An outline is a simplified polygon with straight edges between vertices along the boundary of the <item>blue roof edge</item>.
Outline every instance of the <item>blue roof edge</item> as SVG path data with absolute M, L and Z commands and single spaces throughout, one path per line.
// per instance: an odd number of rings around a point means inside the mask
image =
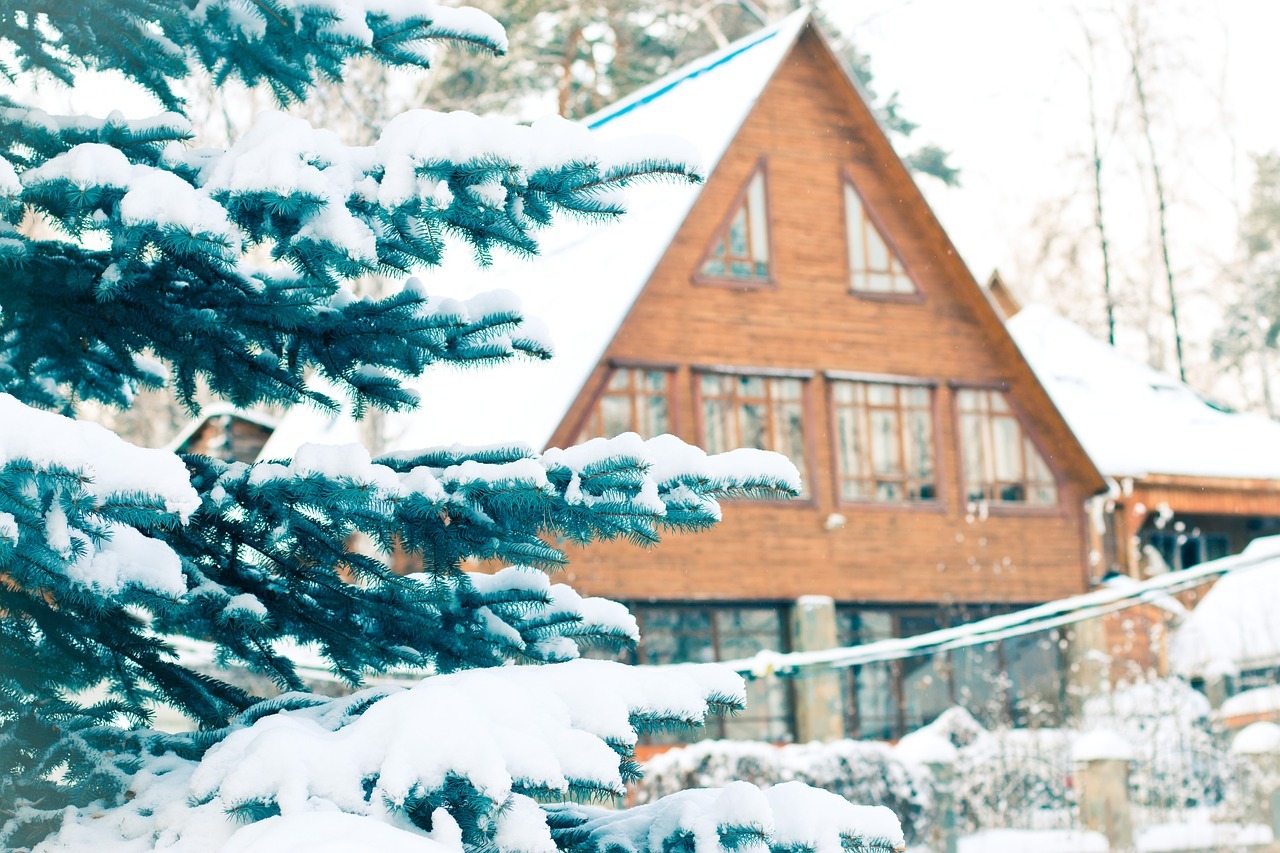
M 701 62 L 693 63 L 670 79 L 661 79 L 642 90 L 603 110 L 595 116 L 587 118 L 584 122 L 589 129 L 595 130 L 614 120 L 656 100 L 680 85 L 722 66 L 748 51 L 778 36 L 784 29 L 791 16 L 782 21 L 746 37 Z M 807 10 L 803 9 L 793 14 L 808 17 Z

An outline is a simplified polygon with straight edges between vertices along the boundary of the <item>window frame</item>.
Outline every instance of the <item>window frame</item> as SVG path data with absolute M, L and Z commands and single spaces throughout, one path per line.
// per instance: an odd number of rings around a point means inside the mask
M 1066 478 L 1033 430 L 1028 429 L 1024 411 L 1012 394 L 1010 383 L 1001 381 L 989 382 L 952 380 L 947 383 L 951 398 L 950 405 L 954 433 L 955 469 L 959 497 L 965 507 L 976 502 L 969 499 L 965 469 L 964 444 L 959 391 L 974 390 L 1003 393 L 1013 418 L 1017 421 L 1024 441 L 1028 441 L 1040 455 L 1054 482 L 1057 500 L 1051 504 L 1035 504 L 1027 502 L 984 501 L 987 513 L 993 515 L 1022 515 L 1067 516 L 1069 502 L 1065 497 Z
M 619 370 L 628 370 L 642 372 L 662 372 L 667 374 L 667 387 L 666 392 L 669 434 L 679 435 L 679 415 L 677 391 L 679 372 L 679 365 L 668 363 L 623 359 L 610 359 L 604 363 L 603 374 L 595 385 L 582 411 L 575 420 L 566 440 L 567 445 L 579 444 L 592 439 L 581 436 L 601 404 L 604 397 L 609 396 L 609 386 L 612 379 Z M 632 427 L 636 426 L 634 406 L 632 416 Z
M 725 661 L 722 651 L 722 627 L 717 614 L 730 611 L 764 611 L 776 614 L 779 633 L 780 653 L 792 652 L 793 640 L 793 601 L 727 599 L 711 601 L 667 600 L 622 602 L 636 618 L 642 641 L 627 653 L 628 661 L 633 664 L 647 665 L 643 639 L 649 632 L 646 626 L 647 610 L 690 611 L 703 611 L 708 614 L 710 627 L 709 640 L 713 662 Z M 748 716 L 752 721 L 782 720 L 788 736 L 782 743 L 796 742 L 797 728 L 795 686 L 792 679 L 777 679 L 774 686 L 781 691 L 785 712 L 780 718 L 766 714 L 758 717 Z M 681 733 L 692 737 L 679 741 L 684 744 L 715 738 L 724 739 L 727 735 L 727 727 L 733 723 L 725 715 L 708 716 L 702 729 Z M 698 636 L 694 632 L 685 636 Z
M 939 379 L 930 378 L 831 370 L 822 372 L 826 387 L 828 426 L 831 449 L 832 492 L 835 505 L 843 509 L 858 509 L 942 513 L 946 513 L 949 503 L 949 493 L 943 473 L 947 468 L 944 443 L 942 439 L 942 404 Z M 843 486 L 845 478 L 842 466 L 835 385 L 843 382 L 890 385 L 928 388 L 930 395 L 929 411 L 932 419 L 932 443 L 934 458 L 934 474 L 936 497 L 932 500 L 909 500 L 881 501 L 873 499 L 852 499 L 844 497 Z
M 840 170 L 841 185 L 840 196 L 841 217 L 844 239 L 844 274 L 849 295 L 869 301 L 912 304 L 918 304 L 926 301 L 925 293 L 905 262 L 897 243 L 890 235 L 883 220 L 873 206 L 868 204 L 866 195 L 862 192 L 848 167 L 844 166 Z M 853 260 L 850 248 L 850 234 L 851 226 L 849 206 L 846 202 L 845 191 L 846 186 L 855 193 L 861 205 L 864 221 L 874 226 L 886 247 L 901 267 L 904 275 L 913 287 L 913 291 L 908 293 L 861 290 L 853 286 Z
M 747 290 L 777 288 L 776 250 L 770 188 L 771 180 L 768 157 L 761 155 L 754 164 L 716 228 L 695 266 L 691 278 L 692 284 Z M 726 240 L 736 214 L 747 203 L 751 186 L 758 174 L 763 183 L 767 262 L 767 275 L 763 278 L 740 278 L 727 275 L 713 275 L 703 272 L 705 265 L 712 259 L 714 250 L 721 242 Z
M 692 365 L 690 369 L 694 415 L 695 444 L 705 449 L 706 423 L 701 382 L 703 376 L 709 375 L 751 377 L 766 379 L 795 379 L 801 382 L 801 408 L 803 423 L 802 443 L 805 455 L 803 467 L 797 465 L 807 492 L 792 499 L 778 500 L 744 498 L 739 501 L 774 507 L 794 507 L 811 508 L 817 505 L 817 493 L 816 482 L 812 476 L 816 461 L 816 449 L 814 423 L 815 410 L 813 395 L 813 381 L 817 374 L 813 370 L 761 367 L 749 367 L 725 365 Z
M 1010 613 L 1034 605 L 1014 601 L 957 603 L 937 605 L 863 601 L 836 601 L 837 643 L 842 646 L 856 641 L 846 633 L 848 615 L 872 612 L 886 615 L 890 621 L 892 638 L 904 637 L 903 619 L 932 619 L 942 629 L 953 628 L 993 616 Z M 957 678 L 957 652 L 989 648 L 994 662 L 993 673 L 1008 673 L 1010 658 L 1007 642 L 1023 638 L 1003 638 L 990 643 L 920 656 L 920 660 L 930 659 L 936 676 L 946 679 L 945 691 L 950 704 L 964 706 Z M 886 721 L 890 740 L 895 740 L 919 728 L 907 724 L 908 663 L 912 657 L 869 664 L 886 666 L 888 677 L 888 693 L 893 703 L 891 718 Z M 858 698 L 860 666 L 845 667 L 841 673 L 841 693 L 844 704 L 843 723 L 846 737 L 857 739 L 871 737 L 878 738 L 880 730 L 866 732 Z M 1064 628 L 1055 628 L 1027 635 L 1036 638 L 1046 633 L 1056 659 L 1057 705 L 1058 710 L 1066 708 L 1068 673 L 1061 643 L 1067 635 Z M 1025 685 L 1014 685 L 1001 691 L 999 711 L 1005 723 L 1018 721 L 1022 713 L 1017 703 L 1026 695 Z M 982 721 L 983 711 L 970 709 Z M 1059 718 L 1052 725 L 1062 724 Z M 993 722 L 985 719 L 984 726 Z

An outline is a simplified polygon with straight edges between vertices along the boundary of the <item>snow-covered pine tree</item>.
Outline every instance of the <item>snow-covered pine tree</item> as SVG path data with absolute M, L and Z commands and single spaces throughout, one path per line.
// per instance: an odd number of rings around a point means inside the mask
M 294 459 L 247 466 L 138 448 L 73 415 L 82 400 L 126 407 L 137 388 L 169 385 L 189 403 L 202 385 L 232 402 L 404 408 L 417 402 L 405 382 L 434 366 L 551 357 L 551 348 L 511 295 L 489 294 L 466 303 L 430 297 L 413 280 L 381 300 L 356 298 L 344 284 L 365 273 L 395 274 L 440 263 L 446 236 L 468 242 L 477 253 L 537 251 L 532 232 L 558 214 L 611 217 L 623 213 L 622 185 L 642 178 L 698 179 L 672 143 L 605 144 L 560 119 L 520 128 L 463 114 L 408 113 L 390 122 L 372 147 L 349 147 L 331 133 L 280 113 L 265 115 L 227 150 L 191 149 L 180 89 L 191 68 L 270 87 L 282 102 L 300 98 L 354 57 L 425 67 L 429 41 L 450 40 L 499 53 L 504 33 L 484 14 L 412 0 L 29 0 L 0 4 L 0 42 L 10 84 L 42 73 L 70 83 L 81 69 L 115 71 L 149 91 L 169 112 L 149 120 L 52 116 L 0 94 L 0 715 L 0 847 L 43 850 L 352 850 L 514 853 L 633 851 L 832 851 L 891 847 L 902 839 L 891 814 L 796 785 L 686 792 L 640 808 L 615 812 L 576 803 L 619 795 L 638 768 L 631 755 L 639 731 L 691 725 L 743 702 L 740 679 L 713 667 L 647 670 L 577 658 L 584 644 L 635 642 L 636 624 L 619 604 L 583 598 L 546 577 L 565 557 L 550 541 L 623 537 L 649 544 L 663 531 L 714 524 L 724 495 L 795 492 L 796 470 L 780 458 L 745 450 L 712 458 L 669 437 L 642 442 L 634 435 L 536 455 L 524 447 L 443 448 L 373 460 L 361 448 L 304 447 Z M 285 649 L 308 645 L 355 689 L 370 674 L 401 666 L 428 672 L 416 687 L 366 687 L 340 699 L 308 694 Z M 224 662 L 270 676 L 284 693 L 266 698 L 180 665 L 169 638 L 178 634 L 210 642 Z M 403 577 L 347 546 L 356 535 L 419 557 L 423 571 Z M 157 704 L 175 707 L 200 724 L 193 734 L 164 734 L 147 727 Z M 491 576 L 463 572 L 470 557 L 511 564 Z M 57 227 L 54 238 L 36 239 L 35 219 Z

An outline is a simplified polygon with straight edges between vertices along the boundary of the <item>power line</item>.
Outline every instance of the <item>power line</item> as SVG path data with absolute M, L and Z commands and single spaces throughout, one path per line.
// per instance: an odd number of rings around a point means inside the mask
M 1222 575 L 1280 559 L 1274 552 L 1223 558 L 1191 568 L 1122 586 L 1112 586 L 1033 607 L 911 637 L 882 640 L 864 644 L 813 651 L 782 653 L 765 650 L 750 658 L 726 661 L 720 664 L 746 675 L 793 675 L 812 669 L 840 669 L 867 664 L 924 656 L 1047 631 L 1167 598 L 1171 595 L 1201 586 Z

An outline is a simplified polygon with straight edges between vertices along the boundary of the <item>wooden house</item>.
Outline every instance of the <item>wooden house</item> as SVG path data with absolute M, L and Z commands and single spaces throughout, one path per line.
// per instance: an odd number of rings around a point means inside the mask
M 278 420 L 271 416 L 226 405 L 212 405 L 204 408 L 199 417 L 191 422 L 168 442 L 165 448 L 174 452 L 205 455 L 229 461 L 252 462 L 256 460 L 278 424 Z
M 540 449 L 625 431 L 675 434 L 712 452 L 747 446 L 783 451 L 797 463 L 806 483 L 804 495 L 790 502 L 735 501 L 712 532 L 667 538 L 655 551 L 615 542 L 573 552 L 567 580 L 581 592 L 626 601 L 638 616 L 644 638 L 635 658 L 645 663 L 739 658 L 765 648 L 788 650 L 913 634 L 1015 607 L 1084 592 L 1092 582 L 1085 501 L 1106 488 L 1103 478 L 1046 393 L 881 130 L 863 95 L 807 13 L 802 12 L 678 71 L 586 120 L 594 132 L 614 138 L 659 131 L 684 136 L 700 151 L 708 180 L 699 186 L 644 185 L 629 191 L 629 213 L 614 224 L 565 223 L 546 233 L 542 257 L 460 277 L 449 268 L 425 280 L 428 290 L 511 288 L 549 328 L 558 350 L 554 361 L 478 371 L 436 371 L 421 384 L 423 408 L 382 425 L 388 450 L 414 446 L 521 441 Z M 892 738 L 957 702 L 1020 720 L 1062 699 L 1061 643 L 1040 636 L 935 659 L 876 664 L 843 674 L 832 694 L 786 683 L 756 682 L 747 714 L 718 724 L 715 735 L 785 740 L 836 733 Z M 287 455 L 303 441 L 354 441 L 355 424 L 303 410 L 288 414 L 263 455 Z

